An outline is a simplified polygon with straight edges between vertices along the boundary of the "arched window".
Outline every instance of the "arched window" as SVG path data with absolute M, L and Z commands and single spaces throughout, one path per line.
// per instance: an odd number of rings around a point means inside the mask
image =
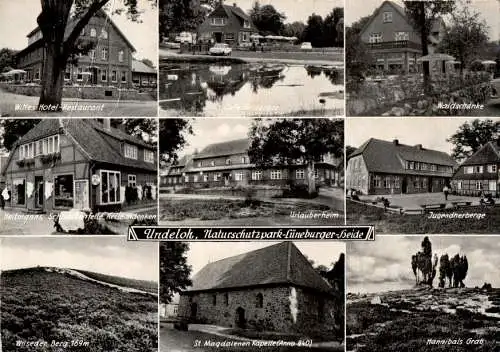
M 256 296 L 256 307 L 258 308 L 262 308 L 263 306 L 263 295 L 260 293 L 259 292 Z
M 121 49 L 118 53 L 118 58 L 119 62 L 123 62 L 124 60 L 124 51 L 122 50 Z
M 90 31 L 90 36 L 92 37 L 96 37 L 97 35 L 96 29 L 95 28 L 91 28 Z
M 217 295 L 215 294 L 213 294 L 212 298 L 212 302 L 214 306 L 216 305 L 217 301 Z
M 229 304 L 229 297 L 227 291 L 224 295 L 224 301 L 226 306 L 230 305 Z
M 108 32 L 103 28 L 101 31 L 101 38 L 104 39 L 108 39 Z

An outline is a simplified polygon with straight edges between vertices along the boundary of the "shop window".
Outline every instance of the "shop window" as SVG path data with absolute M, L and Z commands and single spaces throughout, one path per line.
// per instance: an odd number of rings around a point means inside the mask
M 73 208 L 74 201 L 74 197 L 73 186 L 74 188 L 73 179 L 73 175 L 59 175 L 54 177 L 54 207 Z

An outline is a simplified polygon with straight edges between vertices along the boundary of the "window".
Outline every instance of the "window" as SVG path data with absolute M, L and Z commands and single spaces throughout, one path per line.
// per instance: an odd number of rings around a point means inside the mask
M 251 178 L 253 180 L 262 180 L 262 171 L 258 170 L 256 171 L 252 171 Z
M 383 15 L 383 22 L 386 23 L 391 23 L 393 21 L 392 12 L 384 12 Z
M 128 186 L 131 187 L 136 187 L 136 175 L 133 175 L 129 174 L 128 177 Z
M 79 67 L 77 69 L 77 81 L 82 81 L 83 79 L 83 68 Z
M 297 170 L 296 171 L 296 179 L 303 179 L 305 178 L 305 174 L 304 169 L 299 169 Z
M 244 20 L 244 28 L 250 28 L 250 22 L 246 20 Z
M 124 51 L 122 50 L 121 49 L 118 53 L 118 58 L 119 62 L 123 62 L 124 60 Z
M 215 17 L 211 18 L 211 25 L 216 26 L 222 26 L 226 25 L 226 18 L 220 18 Z
M 226 159 L 225 164 L 227 165 L 231 165 L 231 159 L 227 158 L 229 159 Z
M 81 32 L 81 36 L 85 36 L 86 34 L 86 27 L 84 27 Z
M 217 303 L 217 296 L 218 295 L 214 294 L 212 296 L 212 303 L 215 307 Z
M 35 74 L 34 79 L 36 80 L 40 80 L 40 68 L 36 68 L 38 69 L 35 71 Z
M 319 173 L 318 169 L 315 169 L 314 172 L 314 178 L 317 179 L 319 178 Z
M 248 157 L 244 156 L 241 158 L 241 163 L 243 164 L 247 164 L 248 162 Z
M 374 178 L 374 187 L 379 188 L 381 187 L 381 177 L 377 175 L 375 175 Z
M 391 180 L 390 176 L 386 176 L 385 178 L 384 176 L 384 188 L 388 189 L 391 188 Z
M 144 150 L 144 160 L 145 162 L 154 163 L 154 152 L 149 150 Z
M 464 173 L 466 174 L 470 174 L 474 173 L 474 168 L 471 166 L 468 166 L 464 167 Z
M 370 43 L 378 43 L 383 41 L 382 33 L 370 33 L 369 42 Z
M 281 179 L 282 175 L 282 174 L 281 170 L 271 170 L 271 180 L 277 180 Z
M 407 32 L 395 32 L 394 35 L 394 40 L 397 41 L 408 41 L 409 39 L 409 33 Z
M 112 171 L 107 171 L 101 170 L 101 185 L 100 189 L 101 193 L 101 204 L 113 204 L 120 203 L 120 172 Z
M 19 205 L 25 205 L 26 199 L 26 187 L 25 183 L 26 183 L 25 179 L 14 179 L 13 182 L 13 188 L 11 196 L 12 196 L 12 204 Z
M 117 72 L 116 70 L 112 70 L 111 73 L 111 81 L 113 82 L 117 82 Z
M 221 173 L 215 173 L 213 177 L 213 180 L 216 181 L 220 181 L 222 176 Z
M 256 296 L 256 308 L 263 308 L 263 295 L 260 293 L 259 292 Z
M 74 186 L 73 179 L 73 175 L 69 174 L 70 175 L 59 175 L 54 177 L 54 207 L 73 208 L 74 201 L 74 197 L 73 186 Z
M 497 184 L 495 180 L 489 180 L 488 189 L 490 191 L 496 191 L 497 189 Z
M 462 181 L 458 181 L 457 184 L 457 188 L 458 190 L 462 190 L 463 186 L 463 182 Z
M 125 144 L 124 149 L 124 155 L 126 158 L 133 159 L 137 160 L 138 156 L 138 148 L 135 146 L 129 144 Z
M 487 165 L 487 172 L 490 173 L 496 173 L 497 171 L 497 165 L 491 164 L 493 165 Z
M 210 163 L 210 166 L 213 167 L 215 166 L 215 161 L 212 160 Z
M 196 174 L 194 175 L 193 176 L 193 182 L 198 182 L 198 175 Z
M 127 82 L 127 73 L 126 71 L 122 71 L 121 78 L 121 82 L 123 83 Z
M 400 186 L 400 177 L 398 176 L 394 176 L 394 186 L 395 188 L 399 188 Z
M 474 169 L 474 173 L 483 173 L 483 166 L 475 166 Z
M 102 48 L 101 51 L 101 59 L 105 61 L 108 59 L 108 49 L 106 48 Z
M 89 52 L 89 58 L 93 60 L 95 59 L 95 49 L 91 49 Z
M 91 28 L 90 31 L 90 36 L 92 37 L 96 37 L 97 35 L 96 29 L 95 28 Z
M 189 183 L 189 175 L 185 175 L 184 177 L 184 181 L 185 183 Z
M 430 167 L 431 171 L 437 171 L 437 165 L 433 164 L 431 164 Z
M 224 295 L 224 302 L 227 307 L 229 304 L 229 297 L 227 291 Z
M 235 33 L 226 33 L 225 36 L 225 40 L 235 40 Z
M 25 144 L 20 147 L 19 159 L 33 158 L 38 155 L 56 153 L 60 151 L 59 139 L 59 135 L 54 135 L 56 136 L 47 137 L 36 142 Z
M 208 174 L 204 174 L 203 176 L 203 180 L 204 182 L 208 182 L 209 178 Z
M 101 36 L 99 36 L 103 39 L 108 39 L 108 32 L 103 28 L 101 31 Z
M 235 180 L 238 181 L 243 181 L 244 177 L 244 173 L 241 171 L 237 171 L 239 172 L 235 172 Z
M 481 181 L 477 181 L 475 184 L 475 189 L 478 190 L 482 190 L 483 188 L 482 182 Z
M 66 67 L 64 74 L 64 80 L 67 81 L 71 79 L 71 71 L 69 67 Z
M 107 71 L 106 69 L 102 69 L 101 72 L 101 81 L 106 82 L 107 80 Z

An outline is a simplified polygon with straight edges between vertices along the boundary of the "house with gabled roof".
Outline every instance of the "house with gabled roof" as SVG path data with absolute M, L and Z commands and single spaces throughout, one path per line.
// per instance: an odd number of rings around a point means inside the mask
M 335 289 L 317 273 L 308 260 L 292 242 L 283 242 L 274 245 L 209 263 L 193 276 L 191 286 L 181 292 L 178 311 L 181 318 L 194 322 L 200 322 L 222 326 L 306 334 L 310 331 L 331 333 L 336 325 L 342 325 L 344 321 L 339 321 L 338 308 L 335 304 Z
M 361 40 L 368 48 L 375 61 L 374 66 L 385 71 L 391 71 L 416 72 L 420 69 L 417 63 L 417 59 L 422 56 L 422 46 L 420 36 L 420 32 L 416 30 L 407 16 L 404 8 L 393 1 L 384 1 L 374 12 L 361 31 Z M 445 34 L 446 28 L 445 23 L 440 16 L 432 24 L 431 30 L 428 38 L 427 47 L 429 53 L 434 53 Z
M 16 142 L 11 151 L 7 162 L 1 172 L 5 179 L 5 186 L 11 195 L 7 206 L 17 210 L 40 213 L 73 209 L 91 209 L 95 211 L 121 210 L 129 205 L 152 202 L 156 199 L 157 171 L 157 156 L 156 146 L 149 144 L 138 138 L 131 136 L 119 129 L 111 127 L 109 118 L 101 122 L 90 119 L 44 119 Z
M 222 0 L 207 17 L 204 21 L 198 28 L 198 38 L 202 41 L 211 41 L 217 43 L 226 43 L 232 46 L 236 46 L 251 42 L 251 35 L 259 32 L 253 23 L 249 15 L 244 12 L 235 2 L 233 5 L 225 5 Z
M 424 148 L 420 143 L 413 146 L 402 144 L 396 139 L 391 142 L 378 139 L 371 138 L 348 156 L 346 172 L 346 189 L 354 189 L 364 194 L 395 194 L 441 192 L 445 185 L 449 185 L 457 164 L 450 155 L 440 151 Z
M 307 167 L 301 162 L 289 165 L 282 165 L 278 163 L 269 167 L 260 167 L 250 162 L 248 151 L 250 144 L 250 138 L 244 138 L 223 142 L 210 144 L 198 153 L 186 156 L 170 167 L 170 171 L 164 178 L 163 184 L 170 186 L 180 185 L 194 187 L 212 187 L 266 184 L 280 186 L 292 182 L 296 184 L 307 184 Z M 340 186 L 343 167 L 343 158 L 334 158 L 329 155 L 324 155 L 319 158 L 315 165 L 314 175 L 317 185 L 323 185 Z
M 495 197 L 500 197 L 500 140 L 488 142 L 471 156 L 463 162 L 453 176 L 453 189 L 456 193 L 461 195 L 478 196 L 482 193 L 490 193 Z
M 68 62 L 64 76 L 65 85 L 89 85 L 112 86 L 126 88 L 132 87 L 132 55 L 137 51 L 120 29 L 104 11 L 100 10 L 91 18 L 78 39 L 84 43 L 93 43 L 94 47 L 85 55 L 79 56 L 76 64 Z M 37 27 L 28 34 L 28 46 L 16 55 L 17 67 L 26 71 L 25 81 L 29 82 L 40 83 L 43 76 L 43 63 L 46 55 L 42 31 Z M 70 21 L 67 26 L 65 36 L 69 36 L 76 23 L 74 19 Z

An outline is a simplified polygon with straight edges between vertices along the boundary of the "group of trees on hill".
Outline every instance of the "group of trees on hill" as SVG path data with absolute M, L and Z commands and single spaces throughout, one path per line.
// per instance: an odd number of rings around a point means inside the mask
M 413 272 L 415 276 L 417 285 L 428 285 L 432 287 L 437 273 L 438 258 L 437 254 L 432 255 L 432 245 L 427 235 L 421 243 L 421 250 L 411 257 L 411 264 Z M 463 280 L 466 278 L 468 269 L 468 261 L 466 256 L 457 254 L 450 259 L 449 255 L 446 253 L 439 258 L 439 282 L 438 286 L 442 288 L 446 287 L 446 278 L 449 282 L 448 287 L 461 288 L 465 287 Z

